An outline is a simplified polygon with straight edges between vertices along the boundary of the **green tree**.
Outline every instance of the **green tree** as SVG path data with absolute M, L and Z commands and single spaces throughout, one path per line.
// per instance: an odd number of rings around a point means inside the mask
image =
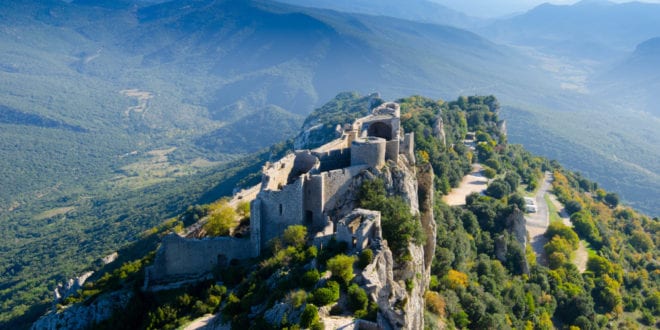
M 348 284 L 354 276 L 353 271 L 353 264 L 355 261 L 354 257 L 349 256 L 342 254 L 340 254 L 328 260 L 327 265 L 328 268 L 331 272 L 334 277 L 340 280 L 345 284 Z
M 495 198 L 500 199 L 508 195 L 510 191 L 509 185 L 504 181 L 500 179 L 497 179 L 490 183 L 487 189 L 486 190 L 486 194 Z
M 604 200 L 610 207 L 615 208 L 618 206 L 619 202 L 620 202 L 619 197 L 616 193 L 610 192 L 609 194 L 608 192 L 604 198 Z
M 319 320 L 318 309 L 315 305 L 311 304 L 307 304 L 300 318 L 300 326 L 304 328 L 309 328 L 313 326 L 315 324 L 319 323 Z
M 579 238 L 577 234 L 573 230 L 573 229 L 565 225 L 561 221 L 557 221 L 551 223 L 548 227 L 544 236 L 551 239 L 556 236 L 558 236 L 564 239 L 569 242 L 573 250 L 577 249 L 579 245 Z
M 359 256 L 358 263 L 358 268 L 363 269 L 373 261 L 373 252 L 371 249 L 367 248 L 362 251 Z
M 235 222 L 237 217 L 235 210 L 225 201 L 222 201 L 213 206 L 213 210 L 209 216 L 208 220 L 203 227 L 209 235 L 214 236 L 225 236 L 230 234 L 231 229 L 235 226 Z
M 488 167 L 484 166 L 483 169 L 483 173 L 486 178 L 490 180 L 494 178 L 497 174 L 497 172 L 495 169 Z
M 368 304 L 368 297 L 364 289 L 360 288 L 357 284 L 353 284 L 348 287 L 347 291 L 348 295 L 348 305 L 351 310 L 355 312 L 363 310 L 366 311 Z
M 306 226 L 300 225 L 294 225 L 286 228 L 282 235 L 282 239 L 285 245 L 300 248 L 304 246 L 306 242 L 307 230 Z

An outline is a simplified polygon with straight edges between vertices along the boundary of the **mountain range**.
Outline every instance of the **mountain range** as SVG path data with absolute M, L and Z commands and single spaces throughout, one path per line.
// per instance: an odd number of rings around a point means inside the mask
M 289 0 L 290 4 L 269 1 L 201 0 L 162 1 L 34 0 L 5 3 L 0 10 L 0 203 L 1 252 L 0 269 L 3 299 L 9 299 L 39 267 L 34 254 L 49 250 L 56 261 L 59 281 L 71 276 L 85 263 L 116 249 L 188 204 L 208 199 L 182 195 L 181 187 L 214 188 L 213 178 L 247 154 L 263 151 L 253 162 L 269 159 L 263 148 L 295 135 L 307 114 L 342 91 L 379 92 L 385 100 L 417 94 L 453 101 L 460 95 L 495 94 L 502 103 L 502 117 L 507 119 L 510 141 L 523 144 L 536 153 L 556 159 L 620 194 L 625 202 L 653 215 L 660 214 L 657 198 L 660 194 L 660 123 L 653 97 L 658 89 L 657 66 L 658 5 L 584 2 L 571 6 L 544 5 L 518 16 L 487 22 L 426 1 L 404 2 L 387 1 L 385 9 L 371 8 L 363 1 L 309 1 Z M 75 266 L 64 263 L 78 254 L 86 257 Z M 214 189 L 213 196 L 230 192 L 233 186 Z M 245 183 L 236 177 L 231 184 Z

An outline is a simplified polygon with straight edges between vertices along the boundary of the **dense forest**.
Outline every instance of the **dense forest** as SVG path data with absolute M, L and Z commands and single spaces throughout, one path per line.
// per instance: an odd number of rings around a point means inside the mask
M 436 174 L 434 211 L 437 228 L 436 249 L 430 286 L 426 294 L 426 326 L 430 329 L 442 327 L 475 329 L 496 328 L 550 329 L 554 328 L 607 329 L 656 327 L 660 313 L 658 231 L 660 220 L 640 214 L 620 203 L 617 195 L 602 189 L 578 173 L 568 171 L 556 162 L 532 155 L 520 146 L 509 144 L 499 125 L 497 100 L 493 97 L 462 97 L 449 103 L 415 96 L 400 100 L 404 130 L 415 132 L 416 155 L 419 165 L 430 164 Z M 169 291 L 142 292 L 143 268 L 152 261 L 156 245 L 159 237 L 171 231 L 178 231 L 214 211 L 217 204 L 192 206 L 185 212 L 144 233 L 140 239 L 120 252 L 124 259 L 99 269 L 95 278 L 76 294 L 63 301 L 63 305 L 81 302 L 88 304 L 107 292 L 121 289 L 134 291 L 134 295 L 125 310 L 115 313 L 112 318 L 93 327 L 112 329 L 123 328 L 174 329 L 201 315 L 218 312 L 236 328 L 266 329 L 271 328 L 320 328 L 318 309 L 345 298 L 348 311 L 336 306 L 330 312 L 371 320 L 375 318 L 376 307 L 363 290 L 352 283 L 353 271 L 369 263 L 372 256 L 367 250 L 357 256 L 345 256 L 346 247 L 336 242 L 320 251 L 309 243 L 307 230 L 301 226 L 291 226 L 261 259 L 234 263 L 215 272 L 212 280 Z M 538 264 L 530 245 L 523 249 L 511 233 L 507 221 L 511 214 L 524 208 L 524 199 L 538 188 L 545 171 L 554 174 L 553 191 L 570 215 L 572 228 L 553 220 L 546 234 L 547 265 Z M 383 235 L 389 241 L 405 244 L 421 239 L 415 217 L 399 217 L 409 211 L 395 197 L 386 195 L 378 180 L 364 183 L 360 195 L 360 205 L 382 211 L 383 217 Z M 485 195 L 471 194 L 463 207 L 449 207 L 440 197 L 458 184 L 473 162 L 482 163 L 490 182 Z M 374 99 L 343 93 L 329 106 L 317 111 L 307 123 L 319 120 L 348 119 L 360 116 Z M 276 327 L 260 316 L 251 315 L 253 306 L 263 303 L 265 296 L 267 306 L 284 299 L 303 311 L 290 321 L 285 316 Z M 578 244 L 586 244 L 589 252 L 586 270 L 581 272 L 571 261 Z M 255 165 L 231 171 L 248 180 L 244 184 L 256 177 Z M 445 133 L 444 141 L 433 134 L 432 126 L 438 116 L 442 117 Z M 477 143 L 475 152 L 461 143 L 468 132 L 475 132 Z M 292 147 L 294 141 L 289 141 L 266 153 L 275 157 Z M 318 282 L 325 272 L 332 275 L 328 281 Z M 332 139 L 332 130 L 327 130 L 324 138 Z M 254 156 L 251 161 L 264 160 L 263 156 Z M 314 269 L 305 268 L 314 259 Z M 236 186 L 240 180 L 226 181 Z M 504 247 L 504 256 L 497 254 Z

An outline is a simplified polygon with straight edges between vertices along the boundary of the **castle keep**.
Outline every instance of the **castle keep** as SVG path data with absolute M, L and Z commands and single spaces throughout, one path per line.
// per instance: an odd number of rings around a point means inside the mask
M 164 238 L 153 265 L 148 271 L 147 278 L 156 281 L 198 276 L 209 271 L 215 266 L 224 264 L 233 259 L 242 259 L 259 256 L 268 241 L 281 235 L 289 225 L 305 225 L 311 235 L 322 232 L 331 235 L 341 232 L 343 236 L 349 236 L 347 230 L 353 232 L 341 219 L 353 210 L 341 207 L 346 203 L 342 199 L 354 178 L 367 168 L 382 168 L 388 160 L 396 163 L 402 155 L 410 164 L 414 164 L 414 133 L 405 133 L 400 125 L 400 109 L 398 103 L 388 102 L 374 109 L 371 114 L 343 127 L 340 137 L 318 148 L 311 150 L 298 150 L 273 163 L 267 162 L 262 169 L 262 180 L 255 198 L 251 200 L 250 235 L 249 239 L 227 237 L 191 239 L 172 234 Z M 375 223 L 378 228 L 380 215 Z

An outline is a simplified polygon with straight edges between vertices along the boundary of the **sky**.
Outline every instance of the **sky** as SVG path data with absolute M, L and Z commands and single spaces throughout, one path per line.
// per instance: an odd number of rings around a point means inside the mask
M 574 0 L 430 0 L 463 12 L 471 16 L 490 18 L 505 16 L 510 14 L 523 12 L 543 3 L 549 2 L 555 4 L 572 4 L 579 1 Z M 644 0 L 639 2 L 660 3 L 660 0 Z M 631 0 L 615 0 L 611 2 L 628 2 Z

